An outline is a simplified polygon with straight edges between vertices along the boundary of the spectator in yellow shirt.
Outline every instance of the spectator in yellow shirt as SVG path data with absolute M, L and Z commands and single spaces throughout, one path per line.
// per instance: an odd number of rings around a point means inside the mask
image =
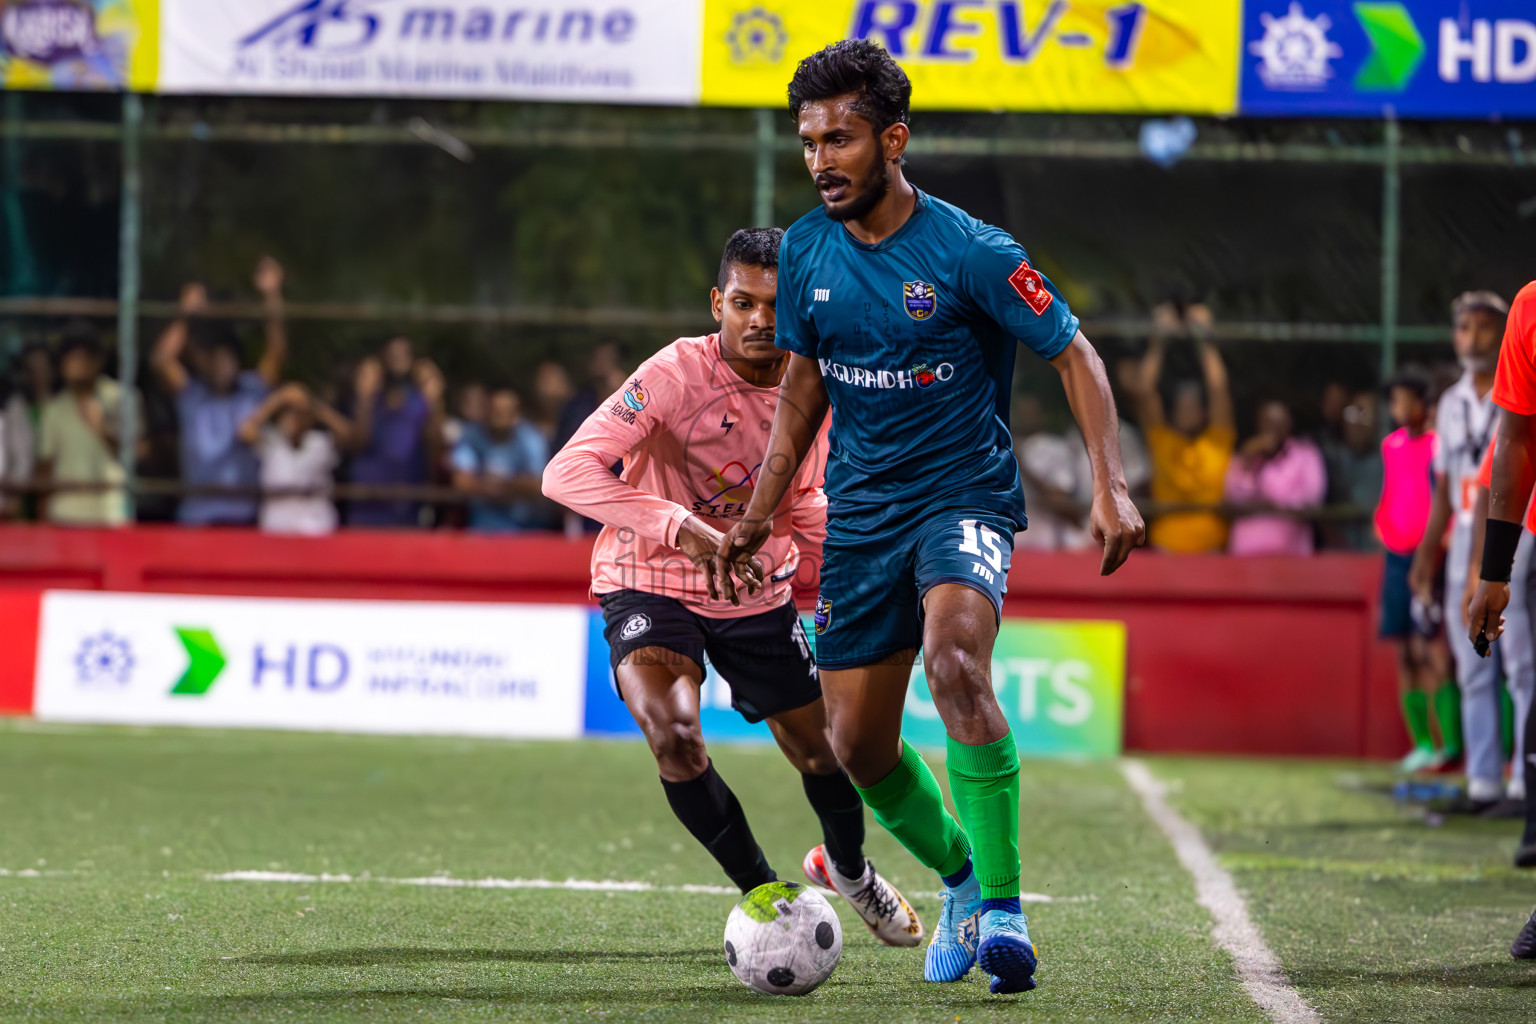
M 1222 502 L 1224 479 L 1235 445 L 1234 415 L 1226 368 L 1212 340 L 1212 314 L 1202 303 L 1188 308 L 1181 322 L 1176 306 L 1167 302 L 1153 310 L 1154 334 L 1140 368 L 1135 397 L 1152 463 L 1151 499 L 1160 503 L 1217 507 Z M 1216 511 L 1184 511 L 1161 514 L 1150 521 L 1149 542 L 1159 549 L 1180 554 L 1222 551 L 1227 544 L 1228 524 Z M 1191 381 L 1181 382 L 1174 391 L 1170 415 L 1166 415 L 1159 387 L 1168 340 L 1182 328 L 1195 340 L 1205 387 Z

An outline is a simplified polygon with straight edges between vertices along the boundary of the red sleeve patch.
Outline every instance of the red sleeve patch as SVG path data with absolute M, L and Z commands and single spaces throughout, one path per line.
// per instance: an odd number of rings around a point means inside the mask
M 1025 259 L 1008 278 L 1008 282 L 1037 316 L 1044 314 L 1053 302 L 1053 295 L 1046 287 L 1042 275 L 1031 267 Z

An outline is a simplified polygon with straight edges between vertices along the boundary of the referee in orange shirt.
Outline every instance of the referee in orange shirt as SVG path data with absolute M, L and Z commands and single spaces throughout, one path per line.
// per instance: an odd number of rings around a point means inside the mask
M 1521 289 L 1510 309 L 1492 397 L 1502 410 L 1494 450 L 1489 507 L 1479 584 L 1469 607 L 1469 637 L 1483 655 L 1503 630 L 1503 613 L 1510 601 L 1509 583 L 1516 549 L 1523 529 L 1536 529 L 1528 511 L 1536 473 L 1536 280 Z M 1524 832 L 1515 856 L 1516 867 L 1536 868 L 1536 711 L 1532 711 L 1523 724 L 1525 743 L 1526 818 Z M 1536 960 L 1536 913 L 1532 914 L 1510 951 L 1514 957 Z

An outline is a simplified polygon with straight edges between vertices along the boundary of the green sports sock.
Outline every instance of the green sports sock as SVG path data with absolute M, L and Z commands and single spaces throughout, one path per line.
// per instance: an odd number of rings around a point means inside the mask
M 1444 755 L 1449 759 L 1453 760 L 1461 756 L 1463 751 L 1463 740 L 1461 720 L 1461 701 L 1459 689 L 1454 680 L 1447 680 L 1434 692 L 1433 701 L 1442 737 Z
M 995 742 L 981 745 L 962 744 L 951 738 L 947 738 L 947 767 L 951 790 L 959 816 L 973 844 L 973 863 L 984 899 L 1017 897 L 1020 893 L 1019 815 L 1020 799 L 1019 763 L 1014 739 L 1011 732 Z
M 916 750 L 903 739 L 902 757 L 892 772 L 869 788 L 856 787 L 878 823 L 892 834 L 920 863 L 942 875 L 953 875 L 963 867 L 970 853 L 969 845 L 958 823 L 945 807 L 936 778 Z
M 1405 723 L 1415 747 L 1425 749 L 1433 748 L 1433 743 L 1429 725 L 1429 705 L 1428 696 L 1422 691 L 1413 690 L 1401 694 L 1402 709 Z
M 1508 689 L 1502 686 L 1499 688 L 1500 702 L 1501 741 L 1504 754 L 1506 760 L 1512 756 L 1514 748 L 1515 724 L 1515 717 L 1513 701 Z

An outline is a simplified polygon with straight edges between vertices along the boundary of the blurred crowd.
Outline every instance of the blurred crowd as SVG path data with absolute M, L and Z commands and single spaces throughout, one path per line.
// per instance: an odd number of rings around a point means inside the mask
M 492 532 L 589 530 L 593 525 L 547 501 L 540 492 L 541 470 L 589 414 L 624 384 L 629 368 L 622 345 L 608 341 L 593 348 L 578 381 L 560 361 L 544 360 L 521 388 L 504 382 L 452 381 L 404 335 L 390 336 L 341 380 L 318 390 L 285 377 L 288 350 L 281 264 L 263 257 L 251 280 L 266 309 L 259 352 L 247 354 L 231 324 L 202 316 L 209 302 L 204 286 L 190 281 L 180 291 L 180 314 L 153 338 L 139 392 L 106 373 L 110 358 L 98 325 L 72 321 L 53 344 L 30 343 L 13 362 L 8 392 L 0 392 L 0 512 L 7 518 L 84 525 L 118 525 L 130 518 L 119 451 L 130 442 L 141 479 L 180 481 L 173 494 L 146 493 L 138 502 L 138 518 L 171 518 L 193 526 L 257 526 L 271 532 L 326 534 L 339 526 L 450 528 Z M 1166 304 L 1152 310 L 1153 332 L 1142 354 L 1115 357 L 1109 366 L 1122 417 L 1122 452 L 1131 492 L 1149 510 L 1151 546 L 1173 553 L 1307 554 L 1320 547 L 1366 550 L 1381 547 L 1369 514 L 1382 493 L 1382 437 L 1390 427 L 1385 393 L 1328 381 L 1309 415 L 1317 429 L 1302 433 L 1291 405 L 1277 398 L 1260 402 L 1240 419 L 1207 306 Z M 1088 459 L 1076 430 L 1051 432 L 1042 402 L 1025 392 L 1013 400 L 1012 423 L 1030 511 L 1030 529 L 1017 539 L 1025 549 L 1071 550 L 1091 546 L 1085 518 L 1092 494 Z M 1184 378 L 1169 369 L 1179 348 L 1193 354 L 1196 373 Z M 120 438 L 122 403 L 135 403 L 136 437 Z M 1455 379 L 1454 368 L 1430 388 L 1429 401 Z
M 1352 387 L 1321 372 L 1314 407 L 1305 410 L 1315 429 L 1299 430 L 1297 410 L 1280 397 L 1264 398 L 1239 418 L 1225 364 L 1215 343 L 1213 313 L 1204 305 L 1161 304 L 1152 311 L 1153 332 L 1142 355 L 1113 359 L 1108 368 L 1120 413 L 1122 459 L 1131 493 L 1148 513 L 1150 546 L 1175 554 L 1226 553 L 1237 555 L 1310 554 L 1318 549 L 1381 550 L 1382 538 L 1377 526 L 1383 494 L 1383 438 L 1410 428 L 1432 441 L 1436 399 L 1470 371 L 1474 343 L 1496 353 L 1503 326 L 1503 301 L 1491 295 L 1475 309 L 1457 307 L 1441 359 L 1430 367 L 1409 366 L 1380 389 Z M 1016 450 L 1028 501 L 1030 529 L 1015 539 L 1021 549 L 1073 550 L 1091 546 L 1086 516 L 1092 499 L 1091 468 L 1076 427 L 1052 433 L 1043 403 L 1029 393 L 1014 398 L 1012 417 Z M 1168 371 L 1172 348 L 1189 347 L 1197 373 L 1182 378 Z M 1407 380 L 1423 402 L 1417 413 L 1391 398 Z M 1478 318 L 1479 331 L 1463 330 L 1466 317 Z
M 539 491 L 543 467 L 601 401 L 621 387 L 627 375 L 622 346 L 611 341 L 597 345 L 587 358 L 586 379 L 576 383 L 564 365 L 551 360 L 538 363 L 528 389 L 475 380 L 450 384 L 434 361 L 418 354 L 408 336 L 393 335 L 360 361 L 344 382 L 319 390 L 285 378 L 288 351 L 280 263 L 264 257 L 252 279 L 266 306 L 261 351 L 252 367 L 231 324 L 201 317 L 209 301 L 201 283 L 183 285 L 179 315 L 153 339 L 141 395 L 107 374 L 108 355 L 96 324 L 73 320 L 54 345 L 32 344 L 22 350 L 0 412 L 0 508 L 6 518 L 95 526 L 123 524 L 130 516 L 121 464 L 122 403 L 135 403 L 135 461 L 140 478 L 179 480 L 170 504 L 152 494 L 139 500 L 139 518 L 168 518 L 198 526 L 257 526 L 272 533 L 325 534 L 340 526 L 458 528 L 488 532 L 589 529 L 591 525 L 547 501 Z M 335 499 L 335 484 L 347 484 L 345 500 Z M 157 506 L 175 509 L 165 516 L 146 511 Z

